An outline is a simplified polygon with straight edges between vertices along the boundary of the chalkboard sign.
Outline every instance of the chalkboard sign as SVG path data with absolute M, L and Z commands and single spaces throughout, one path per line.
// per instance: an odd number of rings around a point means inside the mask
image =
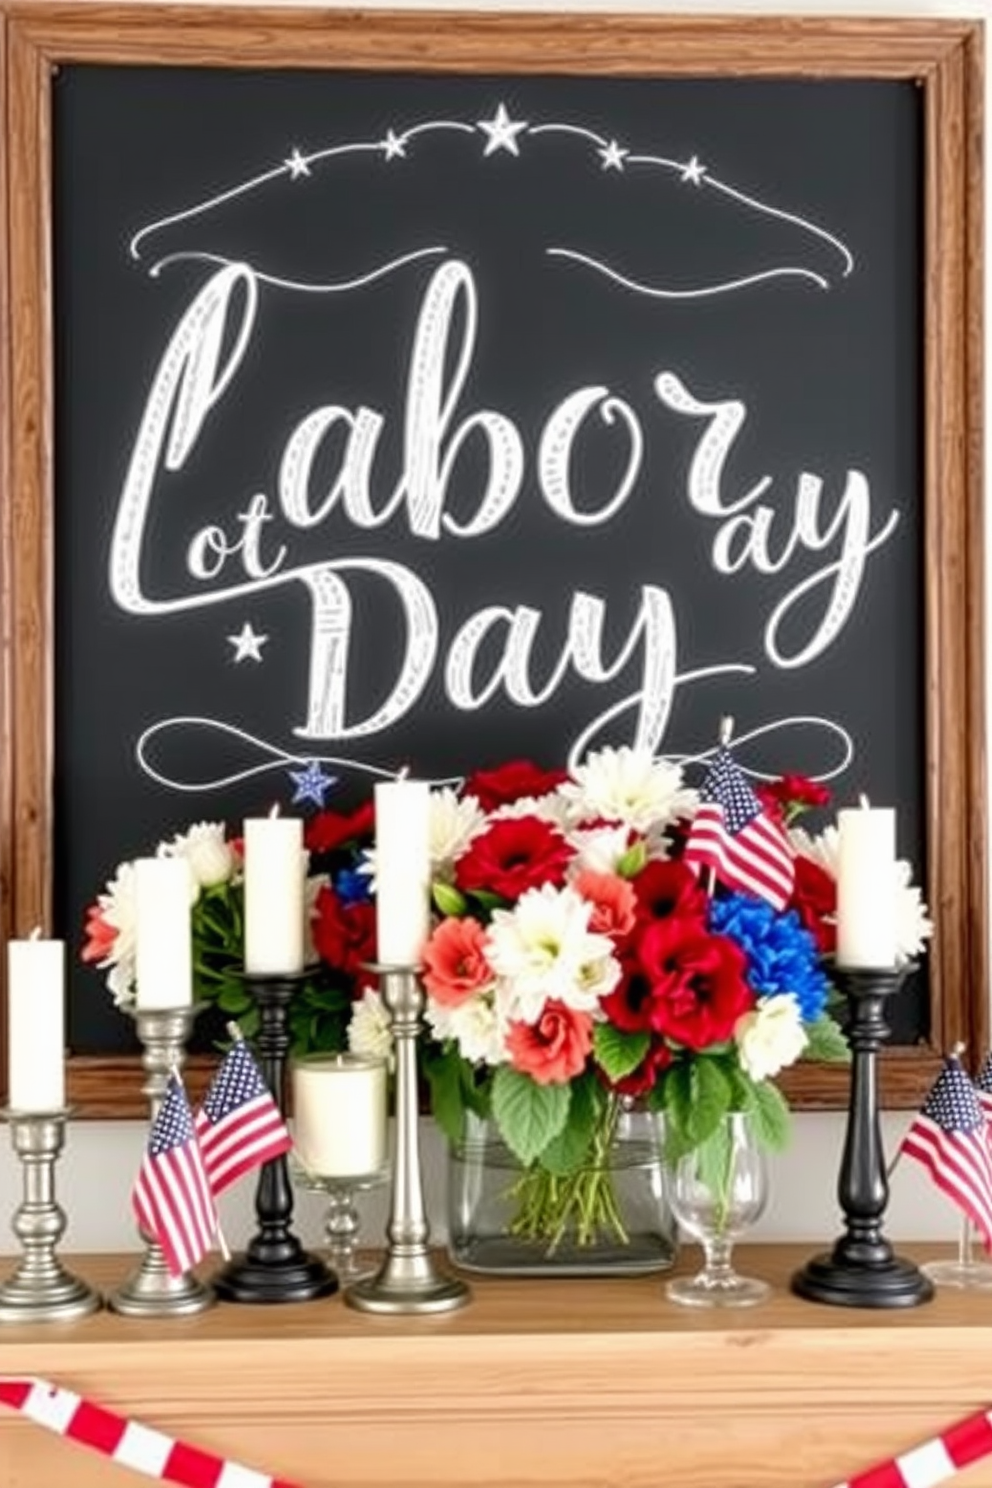
M 50 378 L 50 683 L 42 704 L 53 723 L 45 892 L 55 929 L 78 947 L 84 910 L 116 865 L 200 818 L 238 820 L 276 800 L 304 810 L 323 798 L 348 805 L 402 765 L 439 781 L 525 754 L 551 766 L 606 743 L 635 743 L 694 761 L 712 747 L 719 714 L 735 715 L 738 760 L 758 775 L 796 769 L 828 781 L 842 804 L 863 791 L 898 808 L 900 843 L 943 913 L 936 950 L 893 1017 L 904 1092 L 917 1085 L 920 1058 L 978 1013 L 945 982 L 950 965 L 983 971 L 983 852 L 962 864 L 966 800 L 947 797 L 982 784 L 974 697 L 952 724 L 966 754 L 953 759 L 942 731 L 979 670 L 967 607 L 978 603 L 972 552 L 976 469 L 945 451 L 948 386 L 965 402 L 963 369 L 927 363 L 935 327 L 965 312 L 962 243 L 949 279 L 933 231 L 935 181 L 926 143 L 937 102 L 912 69 L 866 66 L 888 32 L 880 26 L 862 63 L 812 78 L 801 64 L 729 68 L 730 27 L 698 29 L 715 40 L 711 67 L 681 67 L 665 23 L 645 27 L 598 18 L 595 25 L 630 48 L 622 68 L 569 64 L 587 23 L 554 22 L 559 56 L 537 70 L 507 17 L 489 62 L 408 52 L 410 22 L 364 18 L 385 44 L 369 68 L 342 35 L 313 65 L 218 65 L 211 50 L 152 61 L 152 35 L 131 24 L 131 56 L 66 55 L 48 85 L 53 334 L 43 353 Z M 98 974 L 78 970 L 70 1002 L 70 1040 L 81 1067 L 132 1049 Z M 955 67 L 967 66 L 975 28 L 929 26 Z M 14 464 L 30 433 L 13 427 Z

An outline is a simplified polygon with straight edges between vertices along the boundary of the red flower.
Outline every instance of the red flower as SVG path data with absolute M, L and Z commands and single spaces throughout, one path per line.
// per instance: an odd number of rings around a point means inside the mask
M 652 1028 L 664 1037 L 698 1052 L 732 1037 L 737 1018 L 754 1007 L 756 998 L 744 979 L 746 960 L 743 950 L 727 937 L 708 933 L 692 920 L 673 918 L 653 922 L 644 931 L 637 946 L 642 967 L 651 987 L 649 1017 Z
M 112 959 L 118 935 L 118 931 L 116 927 L 107 923 L 98 904 L 94 904 L 87 909 L 84 933 L 87 939 L 80 953 L 83 962 L 99 963 Z
M 330 886 L 323 886 L 317 894 L 312 925 L 312 936 L 315 949 L 325 963 L 356 979 L 360 985 L 373 984 L 374 975 L 363 970 L 362 963 L 376 960 L 376 926 L 374 905 L 368 902 L 344 903 Z
M 613 991 L 601 999 L 601 1007 L 608 1021 L 625 1032 L 646 1032 L 651 1030 L 651 1008 L 652 986 L 636 956 L 631 954 L 621 958 L 622 978 Z
M 572 858 L 572 852 L 561 833 L 549 824 L 533 816 L 497 820 L 482 834 L 474 839 L 456 865 L 455 874 L 457 887 L 463 891 L 486 890 L 513 902 L 529 889 L 549 883 L 559 887 L 564 883 L 566 870 Z
M 370 799 L 350 814 L 341 814 L 329 810 L 316 813 L 307 823 L 305 829 L 305 846 L 312 853 L 327 853 L 361 838 L 371 838 L 374 828 L 374 804 Z
M 705 919 L 707 900 L 696 875 L 679 860 L 660 861 L 652 860 L 633 878 L 632 883 L 637 900 L 639 918 L 644 922 L 676 916 L 695 919 L 702 923 Z
M 786 774 L 774 781 L 757 785 L 755 791 L 762 804 L 778 819 L 796 816 L 801 810 L 829 805 L 831 793 L 825 786 L 800 774 Z
M 671 1065 L 673 1057 L 671 1050 L 662 1040 L 658 1039 L 653 1041 L 644 1060 L 631 1074 L 612 1084 L 612 1088 L 619 1094 L 634 1097 L 640 1097 L 650 1092 L 656 1084 L 659 1076 Z
M 813 935 L 821 954 L 831 955 L 836 947 L 836 927 L 832 920 L 837 908 L 837 888 L 835 879 L 818 863 L 798 853 L 795 859 L 795 877 L 791 907 L 796 910 L 802 923 Z
M 563 1084 L 582 1072 L 592 1048 L 592 1018 L 589 1013 L 575 1011 L 557 1000 L 549 999 L 535 1025 L 516 1020 L 510 1023 L 506 1038 L 506 1046 L 512 1066 L 520 1072 L 529 1075 L 537 1084 Z
M 478 770 L 468 778 L 463 788 L 463 794 L 475 796 L 486 813 L 524 797 L 540 797 L 552 791 L 569 778 L 566 770 L 545 770 L 528 760 L 520 759 L 507 762 L 494 770 Z
M 472 917 L 444 919 L 434 931 L 424 949 L 424 984 L 439 1006 L 458 1007 L 480 991 L 493 983 L 495 975 L 485 956 L 485 928 Z

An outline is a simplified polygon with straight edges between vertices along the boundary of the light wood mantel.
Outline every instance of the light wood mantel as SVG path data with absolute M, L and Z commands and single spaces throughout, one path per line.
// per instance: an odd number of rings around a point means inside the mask
M 102 1314 L 70 1327 L 0 1328 L 0 1373 L 38 1374 L 203 1447 L 308 1488 L 535 1488 L 540 1485 L 594 1488 L 830 1488 L 877 1459 L 908 1448 L 992 1400 L 992 1295 L 941 1293 L 931 1305 L 904 1313 L 850 1311 L 801 1303 L 785 1290 L 788 1276 L 812 1247 L 767 1246 L 741 1249 L 741 1264 L 777 1284 L 772 1302 L 750 1312 L 697 1314 L 664 1301 L 661 1279 L 551 1282 L 477 1280 L 473 1306 L 448 1318 L 387 1320 L 354 1313 L 335 1298 L 317 1304 L 261 1309 L 225 1305 L 188 1322 L 141 1323 Z M 0 1488 L 123 1488 L 144 1480 L 8 1414 L 0 1417 Z M 125 1272 L 128 1258 L 83 1258 L 72 1263 L 87 1278 L 108 1287 Z M 992 1488 L 992 1458 L 970 1467 L 961 1488 Z M 934 1250 L 909 1248 L 917 1259 Z

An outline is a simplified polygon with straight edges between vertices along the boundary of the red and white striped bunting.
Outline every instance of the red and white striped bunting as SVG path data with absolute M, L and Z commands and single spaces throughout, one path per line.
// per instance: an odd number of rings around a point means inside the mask
M 97 1452 L 146 1476 L 192 1488 L 300 1488 L 297 1484 L 259 1472 L 166 1435 L 38 1378 L 0 1377 L 0 1401 L 42 1427 Z M 992 1454 L 992 1410 L 976 1412 L 951 1426 L 943 1433 L 901 1455 L 879 1462 L 834 1488 L 936 1488 L 973 1463 Z
M 293 1484 L 222 1458 L 128 1418 L 41 1379 L 0 1377 L 0 1401 L 42 1427 L 97 1452 L 115 1462 L 160 1481 L 176 1483 L 183 1488 L 299 1488 Z

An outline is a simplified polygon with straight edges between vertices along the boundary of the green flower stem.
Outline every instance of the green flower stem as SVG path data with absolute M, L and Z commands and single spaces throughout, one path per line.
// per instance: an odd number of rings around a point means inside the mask
M 587 1162 L 572 1173 L 562 1175 L 551 1172 L 538 1163 L 525 1170 L 510 1188 L 508 1196 L 516 1210 L 508 1229 L 511 1234 L 523 1239 L 544 1242 L 551 1256 L 564 1241 L 587 1247 L 603 1234 L 623 1245 L 630 1242 L 618 1204 L 609 1159 L 620 1111 L 619 1103 L 611 1099 L 593 1135 Z

